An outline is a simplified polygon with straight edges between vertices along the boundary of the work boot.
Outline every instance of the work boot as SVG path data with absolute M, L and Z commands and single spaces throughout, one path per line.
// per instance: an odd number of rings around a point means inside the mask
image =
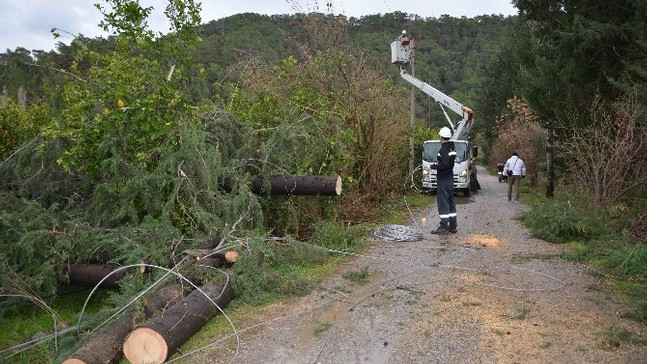
M 432 234 L 441 235 L 445 235 L 449 233 L 449 231 L 445 226 L 441 224 L 436 230 L 432 230 L 431 233 Z
M 451 233 L 457 233 L 457 218 L 455 217 L 450 217 L 449 221 L 448 230 Z

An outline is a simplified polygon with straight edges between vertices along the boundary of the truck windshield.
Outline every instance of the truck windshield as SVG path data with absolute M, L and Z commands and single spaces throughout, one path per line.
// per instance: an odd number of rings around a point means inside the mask
M 427 162 L 433 163 L 437 162 L 438 153 L 440 149 L 441 145 L 440 141 L 427 141 L 424 143 L 423 160 Z M 467 145 L 467 143 L 459 141 L 454 141 L 454 146 L 455 144 L 457 154 L 456 156 L 455 163 L 459 163 L 468 160 L 469 156 L 469 151 Z

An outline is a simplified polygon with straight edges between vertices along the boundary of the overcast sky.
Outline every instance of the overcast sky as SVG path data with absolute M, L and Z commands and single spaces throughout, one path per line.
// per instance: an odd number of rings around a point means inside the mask
M 509 0 L 332 0 L 228 0 L 202 0 L 202 23 L 240 13 L 250 12 L 270 15 L 302 13 L 314 11 L 335 13 L 358 18 L 365 15 L 383 14 L 398 11 L 426 17 L 439 17 L 444 14 L 456 17 L 498 14 L 513 15 L 517 13 Z M 0 52 L 4 52 L 8 49 L 13 51 L 17 47 L 23 47 L 29 50 L 52 50 L 59 41 L 69 44 L 74 35 L 82 34 L 87 37 L 106 36 L 98 26 L 102 14 L 92 5 L 96 3 L 107 4 L 102 0 L 0 0 Z M 166 2 L 162 0 L 140 0 L 141 5 L 154 7 L 149 24 L 153 29 L 167 33 L 168 29 L 163 12 Z M 61 38 L 54 39 L 50 31 L 54 28 L 62 29 Z M 332 4 L 331 9 L 326 5 Z

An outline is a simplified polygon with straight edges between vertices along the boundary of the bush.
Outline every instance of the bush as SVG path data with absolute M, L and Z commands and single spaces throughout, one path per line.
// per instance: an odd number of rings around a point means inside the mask
M 324 222 L 317 226 L 310 240 L 311 244 L 323 247 L 327 249 L 348 252 L 358 252 L 362 246 L 363 238 L 366 234 L 364 230 L 358 226 L 345 227 L 333 222 Z
M 579 208 L 574 201 L 568 200 L 567 196 L 561 196 L 565 198 L 558 197 L 548 200 L 541 200 L 533 203 L 532 209 L 522 217 L 522 220 L 531 231 L 535 237 L 554 243 L 565 243 L 573 241 L 588 241 L 602 237 L 611 233 L 610 228 L 602 218 L 596 213 L 596 209 L 591 207 L 584 209 Z
M 570 183 L 579 188 L 585 185 L 594 202 L 599 205 L 608 205 L 621 201 L 627 201 L 635 197 L 634 191 L 647 182 L 647 164 L 644 157 L 647 152 L 647 129 L 644 125 L 646 115 L 638 103 L 632 100 L 624 100 L 614 103 L 607 103 L 598 95 L 589 109 L 589 124 L 587 128 L 573 128 L 573 134 L 569 142 L 569 148 L 564 148 L 564 154 L 570 161 Z

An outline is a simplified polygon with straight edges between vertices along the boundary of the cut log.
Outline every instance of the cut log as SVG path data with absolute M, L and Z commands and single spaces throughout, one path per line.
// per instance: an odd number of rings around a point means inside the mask
M 342 187 L 341 177 L 337 176 L 273 176 L 268 178 L 256 177 L 252 180 L 251 187 L 251 191 L 256 194 L 264 194 L 268 193 L 272 195 L 313 195 L 336 196 L 341 195 Z M 266 181 L 269 182 L 270 190 L 267 191 Z
M 340 176 L 316 176 L 309 175 L 305 176 L 286 176 L 254 177 L 251 181 L 250 191 L 255 194 L 286 195 L 339 196 L 342 191 L 342 181 Z M 231 184 L 226 182 L 220 187 L 227 192 L 231 192 Z
M 103 278 L 107 276 L 113 271 L 119 268 L 120 266 L 116 264 L 68 264 L 66 272 L 69 278 L 69 286 L 86 286 L 93 287 L 97 285 Z M 122 271 L 113 275 L 112 275 L 101 284 L 101 287 L 106 288 L 118 288 L 118 281 L 126 275 L 126 271 Z
M 214 258 L 222 261 L 221 267 L 225 262 L 234 263 L 238 260 L 238 252 L 234 251 L 226 251 L 215 252 L 211 249 L 189 249 L 183 251 L 183 254 L 189 255 L 195 257 L 199 261 L 206 258 L 203 257 Z
M 135 326 L 137 318 L 136 312 L 129 312 L 112 323 L 106 329 L 95 335 L 65 360 L 62 364 L 107 364 L 114 363 L 122 357 L 122 347 L 125 339 Z M 145 317 L 149 317 L 161 310 L 165 309 L 181 299 L 183 295 L 183 285 L 177 283 L 173 283 L 165 286 L 141 303 L 145 306 L 144 313 Z
M 227 306 L 233 297 L 233 291 L 229 282 L 225 285 L 218 283 L 211 283 L 201 287 L 202 292 L 195 290 L 184 299 L 166 310 L 164 314 L 154 318 L 147 324 L 132 331 L 123 344 L 123 350 L 125 357 L 133 364 L 147 363 L 162 363 L 179 349 L 179 347 L 183 344 L 202 328 L 205 324 L 219 312 L 218 308 L 201 292 L 206 293 L 221 309 Z

